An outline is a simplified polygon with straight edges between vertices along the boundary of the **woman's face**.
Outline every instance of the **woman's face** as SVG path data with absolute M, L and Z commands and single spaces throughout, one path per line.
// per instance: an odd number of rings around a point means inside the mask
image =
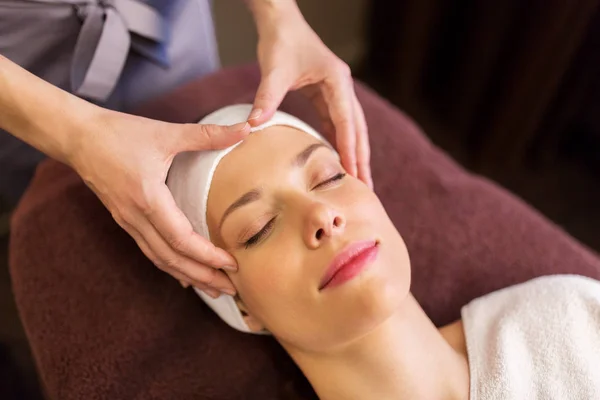
M 410 265 L 406 247 L 375 194 L 360 181 L 346 174 L 333 150 L 308 134 L 290 127 L 275 126 L 251 135 L 224 158 L 216 169 L 208 199 L 207 218 L 212 241 L 232 254 L 238 262 L 239 272 L 229 274 L 253 325 L 266 328 L 285 346 L 294 346 L 305 351 L 323 351 L 343 345 L 363 335 L 387 319 L 398 307 L 410 289 Z M 328 284 L 332 268 L 343 266 Z M 357 251 L 360 257 L 348 262 Z M 350 254 L 343 254 L 349 247 Z

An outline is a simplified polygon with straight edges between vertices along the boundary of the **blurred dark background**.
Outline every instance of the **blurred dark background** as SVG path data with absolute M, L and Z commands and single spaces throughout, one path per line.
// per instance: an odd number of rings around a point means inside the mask
M 362 77 L 381 94 L 418 121 L 432 140 L 472 171 L 488 176 L 524 199 L 580 240 L 600 251 L 600 93 L 600 15 L 597 0 L 568 1 L 536 1 L 510 0 L 499 2 L 469 1 L 407 1 L 394 2 L 376 1 L 370 4 L 369 46 L 363 64 Z
M 465 0 L 327 0 L 298 0 L 306 18 L 327 45 L 352 67 L 355 75 L 416 120 L 433 141 L 471 171 L 487 176 L 519 196 L 582 242 L 600 252 L 600 15 L 599 0 L 545 1 L 506 0 L 500 2 Z M 27 342 L 13 301 L 7 265 L 8 225 L 8 207 L 0 204 L 0 399 L 37 399 L 42 397 Z M 255 59 L 256 36 L 251 18 L 241 0 L 219 0 L 213 5 L 222 62 L 225 67 Z

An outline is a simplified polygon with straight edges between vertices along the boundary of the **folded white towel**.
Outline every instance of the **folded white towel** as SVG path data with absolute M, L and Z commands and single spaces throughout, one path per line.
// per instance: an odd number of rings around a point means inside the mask
M 471 378 L 470 400 L 491 400 L 500 399 L 539 400 L 600 399 L 600 282 L 587 278 L 571 275 L 553 275 L 539 278 L 495 292 L 475 300 L 463 307 L 462 314 L 467 346 Z

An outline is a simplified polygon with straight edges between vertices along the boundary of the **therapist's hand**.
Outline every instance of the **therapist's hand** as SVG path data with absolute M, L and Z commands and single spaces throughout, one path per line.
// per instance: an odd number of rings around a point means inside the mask
M 362 108 L 355 94 L 353 82 L 349 67 L 328 49 L 304 19 L 294 1 L 274 2 L 256 0 L 250 3 L 259 33 L 258 56 L 262 79 L 254 103 L 254 107 L 248 121 L 254 126 L 264 123 L 273 115 L 288 91 L 298 89 L 310 98 L 322 120 L 322 130 L 325 135 L 332 139 L 341 157 L 342 163 L 347 172 L 360 179 L 372 188 L 370 164 L 370 150 L 367 127 Z
M 158 267 L 178 279 L 183 284 L 192 284 L 214 297 L 221 292 L 235 295 L 235 289 L 226 274 L 219 268 L 237 268 L 233 257 L 193 231 L 191 224 L 177 206 L 165 182 L 168 170 L 176 154 L 186 151 L 215 149 L 229 146 L 237 142 L 249 133 L 250 127 L 246 122 L 229 127 L 193 124 L 172 124 L 101 109 L 89 122 L 88 129 L 72 147 L 69 162 L 109 210 L 117 223 L 131 235 L 148 258 Z
M 225 273 L 218 268 L 236 267 L 235 260 L 229 254 L 215 246 L 193 231 L 190 223 L 177 206 L 165 183 L 167 172 L 176 154 L 185 151 L 202 150 L 227 147 L 237 142 L 249 133 L 250 127 L 246 122 L 232 127 L 192 124 L 172 124 L 106 110 L 78 98 L 33 75 L 0 54 L 0 127 L 49 156 L 73 167 L 109 210 L 114 218 L 135 240 L 146 256 L 160 268 L 185 284 L 193 284 L 214 297 L 221 292 L 234 293 L 234 287 Z

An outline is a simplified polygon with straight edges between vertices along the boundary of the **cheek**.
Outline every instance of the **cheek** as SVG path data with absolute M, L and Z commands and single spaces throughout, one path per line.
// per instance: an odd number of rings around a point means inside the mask
M 238 257 L 239 272 L 230 276 L 249 312 L 267 325 L 274 322 L 278 315 L 283 315 L 291 306 L 290 302 L 303 297 L 301 288 L 308 286 L 303 282 L 307 279 L 302 272 L 303 254 L 299 254 L 298 247 L 293 245 L 295 239 L 282 235 L 271 242 L 251 251 L 246 255 Z
M 390 221 L 383 207 L 375 193 L 371 191 L 360 182 L 356 181 L 349 185 L 339 193 L 338 204 L 342 205 L 345 215 L 349 222 L 360 222 L 357 226 L 365 225 L 380 228 L 382 223 Z
M 369 304 L 371 300 L 377 298 L 384 304 L 397 304 L 396 294 L 403 296 L 409 291 L 411 276 L 410 258 L 405 243 L 400 234 L 390 219 L 378 198 L 372 191 L 361 191 L 359 195 L 357 191 L 353 197 L 354 200 L 346 211 L 349 216 L 348 227 L 356 227 L 350 229 L 350 233 L 359 237 L 376 235 L 381 242 L 380 256 L 378 264 L 379 268 L 377 272 L 373 274 L 374 279 L 371 283 L 379 294 L 371 297 L 371 291 L 366 289 L 364 291 L 368 298 L 365 303 Z

